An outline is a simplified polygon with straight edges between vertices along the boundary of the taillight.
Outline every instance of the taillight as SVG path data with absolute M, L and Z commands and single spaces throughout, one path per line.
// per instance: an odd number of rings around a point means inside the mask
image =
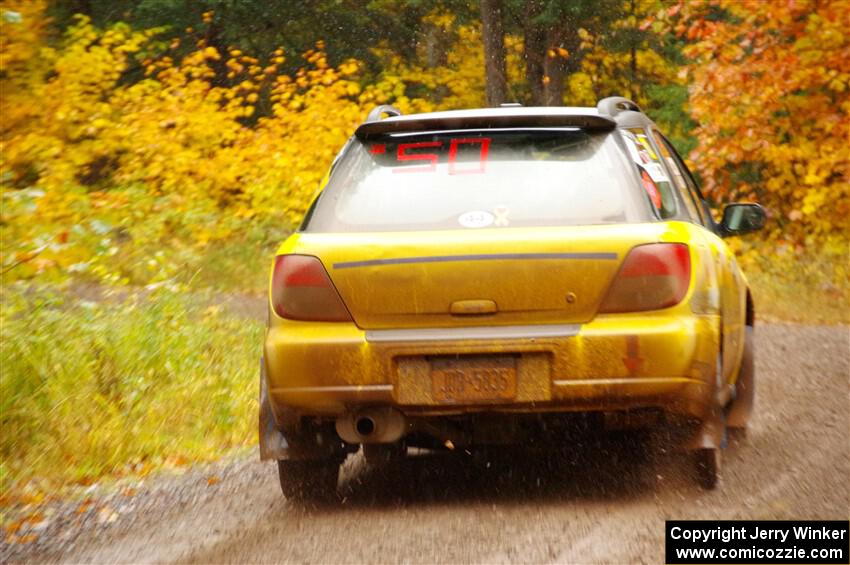
M 630 251 L 613 282 L 600 309 L 602 313 L 634 312 L 667 308 L 677 304 L 683 300 L 687 292 L 691 275 L 690 256 L 688 246 L 680 243 L 657 243 L 637 246 Z
M 315 321 L 352 321 L 350 315 L 320 260 L 316 257 L 305 255 L 280 255 L 276 257 L 271 285 L 271 298 L 274 311 L 281 317 L 294 320 Z

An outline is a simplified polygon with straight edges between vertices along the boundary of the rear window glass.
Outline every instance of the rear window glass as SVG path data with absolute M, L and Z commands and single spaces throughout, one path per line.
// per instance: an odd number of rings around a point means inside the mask
M 443 132 L 394 135 L 350 144 L 337 165 L 305 228 L 309 231 L 380 231 L 499 228 L 529 226 L 583 225 L 645 221 L 639 201 L 635 201 L 635 179 L 627 159 L 611 133 L 590 133 L 575 129 L 541 130 L 498 130 Z

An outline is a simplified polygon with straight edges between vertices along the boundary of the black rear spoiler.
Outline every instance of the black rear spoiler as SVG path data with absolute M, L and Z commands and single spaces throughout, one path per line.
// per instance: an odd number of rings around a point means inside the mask
M 532 112 L 525 111 L 521 112 L 487 113 L 478 114 L 461 112 L 441 112 L 432 114 L 412 115 L 408 117 L 394 117 L 365 122 L 356 129 L 355 135 L 358 139 L 365 140 L 389 134 L 439 131 L 446 130 L 477 130 L 497 128 L 542 128 L 575 127 L 589 130 L 606 131 L 614 129 L 617 124 L 612 118 L 603 115 Z

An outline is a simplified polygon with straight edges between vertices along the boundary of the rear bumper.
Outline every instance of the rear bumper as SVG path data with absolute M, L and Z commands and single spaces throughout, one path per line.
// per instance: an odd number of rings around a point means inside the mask
M 717 316 L 701 316 L 677 308 L 643 315 L 599 316 L 590 323 L 572 326 L 524 326 L 449 330 L 450 339 L 444 339 L 445 331 L 421 330 L 369 332 L 347 323 L 313 323 L 276 320 L 266 335 L 264 347 L 269 401 L 279 423 L 283 413 L 332 417 L 367 406 L 394 406 L 407 415 L 435 416 L 482 412 L 525 413 L 541 412 L 626 410 L 636 408 L 659 408 L 667 412 L 701 419 L 712 404 L 716 353 L 719 341 Z M 437 403 L 431 395 L 428 356 L 518 353 L 517 396 L 512 402 L 496 404 L 450 405 Z

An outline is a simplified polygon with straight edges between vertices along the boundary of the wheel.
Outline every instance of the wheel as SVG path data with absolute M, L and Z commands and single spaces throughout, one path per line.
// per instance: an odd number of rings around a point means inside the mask
M 712 490 L 716 487 L 721 464 L 721 451 L 717 448 L 705 448 L 694 451 L 693 455 L 698 482 L 701 487 L 708 490 Z
M 330 501 L 335 496 L 339 473 L 340 465 L 337 460 L 278 460 L 279 479 L 282 492 L 287 499 L 301 501 Z
M 748 426 L 755 400 L 754 327 L 746 326 L 744 348 L 741 366 L 735 387 L 736 393 L 735 398 L 730 405 L 727 415 L 727 426 L 740 434 L 744 432 Z

